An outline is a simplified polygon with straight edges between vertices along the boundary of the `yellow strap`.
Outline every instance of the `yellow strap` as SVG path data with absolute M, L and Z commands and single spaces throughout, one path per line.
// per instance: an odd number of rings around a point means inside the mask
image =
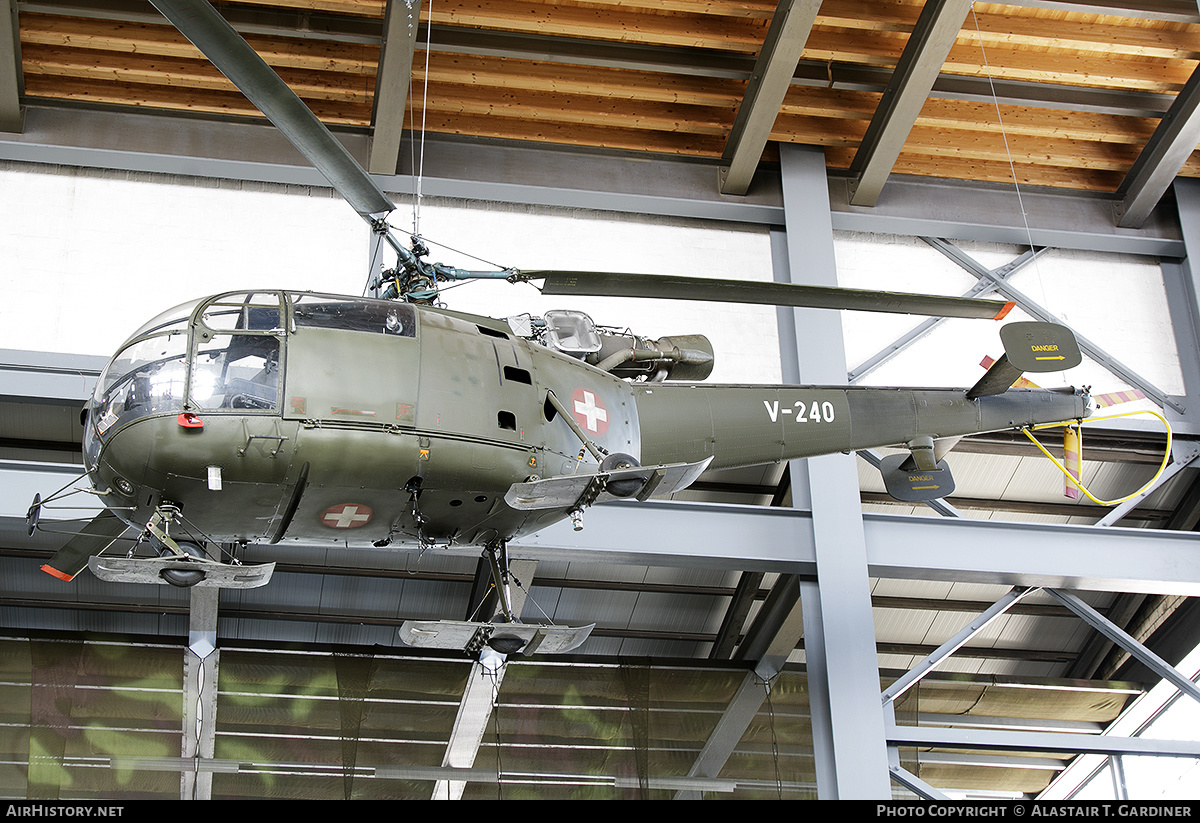
M 1097 499 L 1081 482 L 1076 480 L 1064 466 L 1032 435 L 1032 430 L 1057 427 L 1078 423 L 1082 426 L 1083 421 L 1063 421 L 1056 423 L 1042 424 L 1021 429 L 1038 448 L 1067 478 L 1070 483 L 1078 488 L 1091 500 L 1099 505 L 1110 506 L 1128 501 L 1144 493 L 1153 487 L 1167 466 L 1171 455 L 1172 430 L 1164 415 L 1151 410 L 1144 410 L 1107 415 L 1103 417 L 1087 419 L 1089 423 L 1141 414 L 1147 414 L 1157 417 L 1165 427 L 1167 438 L 1163 459 L 1155 475 L 1142 487 L 1130 495 L 1114 500 L 1108 501 Z

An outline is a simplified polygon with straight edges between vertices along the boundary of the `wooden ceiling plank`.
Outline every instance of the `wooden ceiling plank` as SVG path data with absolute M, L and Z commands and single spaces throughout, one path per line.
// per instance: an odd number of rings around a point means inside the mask
M 139 101 L 135 107 L 261 119 L 262 115 L 240 93 L 201 89 L 188 89 L 185 94 L 171 87 L 125 83 L 97 83 L 89 81 L 49 76 L 32 76 L 28 79 L 26 95 L 29 99 L 77 101 L 100 105 L 129 107 L 131 100 Z M 312 101 L 307 104 L 322 121 L 336 125 L 362 127 L 369 123 L 370 107 L 365 103 L 359 107 L 357 112 L 348 112 L 345 106 L 332 107 L 323 101 Z
M 474 137 L 549 143 L 616 150 L 715 158 L 720 156 L 724 140 L 717 136 L 695 135 L 685 133 L 619 128 L 608 125 L 593 126 L 563 125 L 530 120 L 523 117 L 510 118 L 497 116 L 443 115 L 439 112 L 429 112 L 427 128 L 438 133 L 462 135 Z
M 419 16 L 419 3 L 415 0 L 389 0 L 384 26 L 384 37 L 375 85 L 372 141 L 367 170 L 373 174 L 394 175 L 398 169 L 408 93 L 411 84 L 413 59 L 417 43 Z
M 306 11 L 384 19 L 386 0 L 238 0 L 239 5 L 279 8 L 285 8 L 290 10 L 301 9 Z
M 25 69 L 27 76 L 71 77 L 99 82 L 114 82 L 224 91 L 235 91 L 235 86 L 209 63 L 175 58 L 151 57 L 115 60 L 110 52 L 71 50 L 42 47 L 26 48 Z M 365 103 L 371 100 L 370 91 L 358 76 L 288 70 L 279 73 L 292 90 L 305 100 L 344 100 Z M 129 105 L 136 105 L 136 100 L 129 100 Z
M 723 17 L 701 14 L 664 14 L 652 12 L 648 6 L 616 12 L 610 7 L 582 4 L 570 5 L 513 0 L 504 3 L 486 4 L 464 0 L 441 0 L 433 5 L 431 20 L 436 24 L 629 42 L 704 48 L 746 53 L 755 53 L 763 41 L 767 21 L 740 17 Z
M 930 0 L 925 5 L 881 102 L 851 166 L 852 175 L 850 203 L 861 206 L 874 206 L 883 186 L 939 74 L 970 7 L 970 0 Z
M 21 15 L 21 43 L 104 50 L 130 54 L 144 54 L 204 60 L 199 51 L 170 25 L 132 24 L 45 15 Z M 378 49 L 365 44 L 348 44 L 252 35 L 246 39 L 261 57 L 274 68 L 284 67 L 333 70 L 375 77 L 378 66 Z
M 746 195 L 774 123 L 788 90 L 820 5 L 820 0 L 780 0 L 729 135 L 723 155 L 730 163 L 720 171 L 719 188 L 723 194 Z
M 23 119 L 20 101 L 23 90 L 21 46 L 19 33 L 16 0 L 0 0 L 0 131 L 19 133 L 23 130 Z
M 436 53 L 431 56 L 428 75 L 431 82 L 498 88 L 519 88 L 596 96 L 698 105 L 723 106 L 735 109 L 742 95 L 744 83 L 718 78 L 678 76 L 667 82 L 660 76 L 650 72 L 544 63 L 510 58 L 495 58 L 470 55 L 453 55 Z M 415 73 L 418 83 L 425 77 L 424 67 L 418 67 Z
M 958 45 L 950 51 L 943 67 L 945 73 L 1081 87 L 1177 93 L 1187 81 L 1193 66 L 1190 61 L 1170 61 L 1135 59 L 1121 59 L 1111 56 L 1076 52 L 1046 53 L 1008 49 L 988 49 L 985 63 L 977 45 Z
M 602 97 L 591 98 L 546 92 L 511 91 L 499 96 L 491 90 L 457 89 L 432 86 L 427 113 L 461 113 L 479 115 L 490 114 L 565 125 L 579 124 L 600 127 L 607 126 L 722 136 L 727 133 L 731 109 L 685 106 L 668 103 L 653 103 L 635 100 L 618 100 Z

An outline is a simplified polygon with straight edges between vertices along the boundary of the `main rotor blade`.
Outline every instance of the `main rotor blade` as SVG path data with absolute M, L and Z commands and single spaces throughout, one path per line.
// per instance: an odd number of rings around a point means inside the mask
M 521 271 L 520 279 L 545 279 L 542 293 L 554 295 L 582 295 L 674 299 L 879 312 L 979 319 L 1002 319 L 1015 304 L 981 299 L 776 283 L 676 276 L 665 276 L 602 272 L 541 271 Z
M 226 21 L 207 0 L 151 0 L 154 5 L 186 37 L 267 117 L 350 205 L 365 219 L 386 214 L 396 207 L 345 148 L 282 80 Z

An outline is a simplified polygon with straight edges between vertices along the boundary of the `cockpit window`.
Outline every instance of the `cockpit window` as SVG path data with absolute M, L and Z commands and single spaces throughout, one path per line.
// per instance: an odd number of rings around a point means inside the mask
M 282 331 L 281 312 L 279 294 L 272 292 L 262 292 L 225 295 L 211 302 L 204 307 L 200 319 L 204 326 L 215 331 L 240 331 L 259 332 Z
M 192 405 L 199 409 L 275 410 L 278 406 L 280 341 L 275 337 L 240 334 L 218 334 L 198 345 L 192 368 L 190 398 Z
M 358 300 L 319 295 L 303 294 L 293 296 L 293 316 L 296 327 L 316 327 L 387 334 L 409 337 L 415 337 L 415 312 L 411 305 L 374 300 Z

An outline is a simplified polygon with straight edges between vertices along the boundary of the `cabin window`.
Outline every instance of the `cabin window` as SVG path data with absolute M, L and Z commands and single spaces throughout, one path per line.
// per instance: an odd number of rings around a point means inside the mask
M 192 404 L 200 409 L 273 410 L 278 407 L 279 361 L 279 340 L 273 336 L 247 335 L 214 335 L 211 339 L 198 345 L 191 372 L 190 397 Z
M 507 430 L 517 430 L 516 416 L 511 412 L 502 410 L 498 412 L 498 427 Z
M 415 311 L 411 305 L 385 301 L 332 297 L 328 295 L 293 295 L 293 315 L 296 328 L 315 327 L 392 335 L 404 337 L 415 337 L 416 329 Z

